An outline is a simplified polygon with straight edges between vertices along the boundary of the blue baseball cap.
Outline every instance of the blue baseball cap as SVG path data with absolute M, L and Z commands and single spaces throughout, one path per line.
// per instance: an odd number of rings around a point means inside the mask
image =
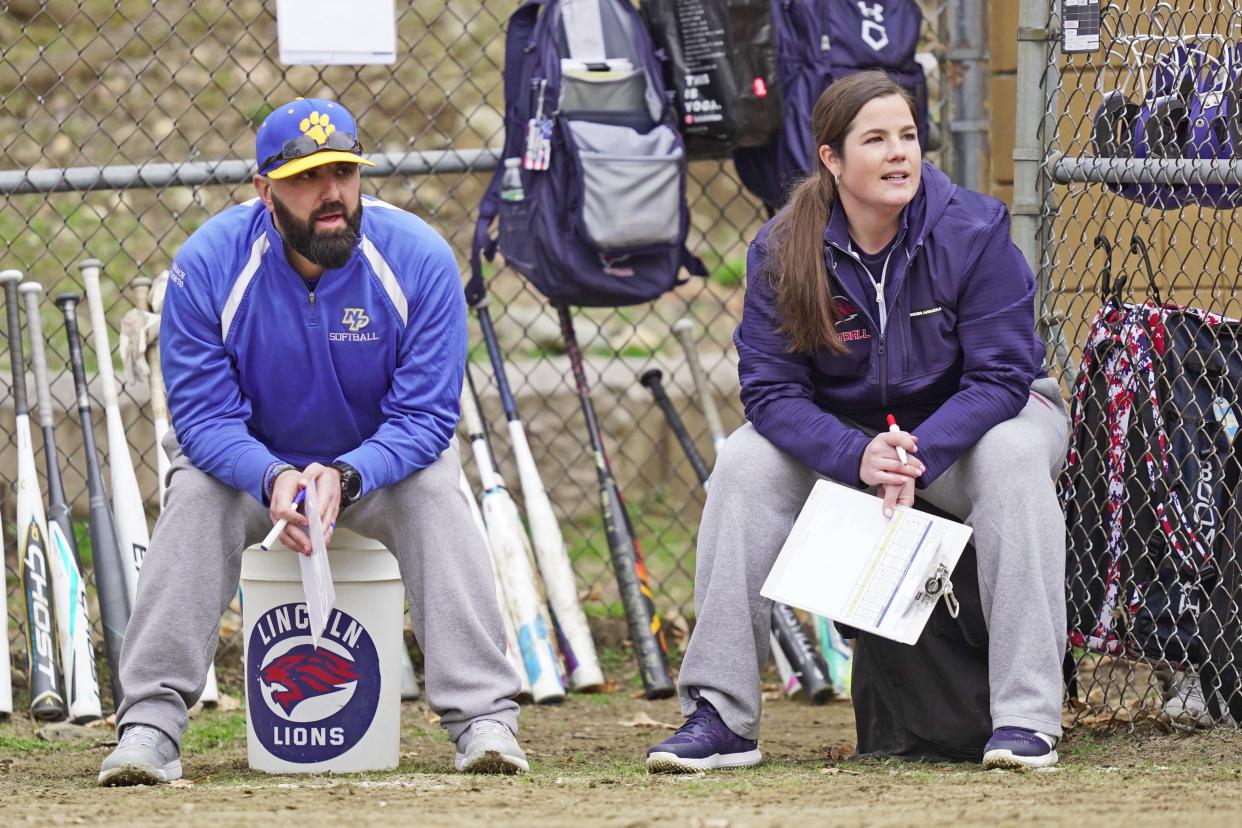
M 373 166 L 373 162 L 362 157 L 355 120 L 343 105 L 329 100 L 298 98 L 273 110 L 261 124 L 256 135 L 256 156 L 259 174 L 276 179 L 287 178 L 314 167 L 335 162 L 347 162 Z

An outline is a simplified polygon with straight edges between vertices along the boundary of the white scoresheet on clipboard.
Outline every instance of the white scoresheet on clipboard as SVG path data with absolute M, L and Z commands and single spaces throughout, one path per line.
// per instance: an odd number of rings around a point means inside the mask
M 883 517 L 882 500 L 871 494 L 822 479 L 815 484 L 761 591 L 763 596 L 902 643 L 915 644 L 938 600 L 916 600 L 940 564 L 951 574 L 973 530 L 966 525 L 904 507 L 895 508 L 892 519 Z

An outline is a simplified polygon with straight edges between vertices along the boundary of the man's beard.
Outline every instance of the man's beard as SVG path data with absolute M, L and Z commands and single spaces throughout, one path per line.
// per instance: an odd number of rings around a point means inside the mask
M 272 200 L 278 224 L 285 242 L 301 255 L 313 263 L 327 269 L 342 268 L 349 260 L 360 234 L 362 207 L 360 200 L 355 212 L 348 211 L 342 202 L 323 205 L 312 213 L 308 221 L 302 222 L 272 193 Z M 314 222 L 319 216 L 339 212 L 345 217 L 346 226 L 340 230 L 328 232 L 317 232 L 314 227 Z

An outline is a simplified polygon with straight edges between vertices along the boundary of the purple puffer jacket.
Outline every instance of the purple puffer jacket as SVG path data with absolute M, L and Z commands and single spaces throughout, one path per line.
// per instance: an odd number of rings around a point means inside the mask
M 1027 401 L 1031 382 L 1041 376 L 1046 347 L 1034 330 L 1035 279 L 1010 237 L 1008 210 L 997 199 L 955 186 L 938 168 L 924 161 L 920 189 L 902 214 L 902 228 L 886 281 L 887 324 L 881 337 L 872 282 L 850 249 L 846 217 L 838 202 L 825 230 L 825 257 L 840 318 L 836 326 L 848 352 L 789 353 L 786 338 L 778 332 L 775 298 L 764 270 L 770 221 L 749 246 L 744 316 L 733 337 L 740 356 L 741 397 L 747 418 L 761 435 L 817 472 L 838 481 L 857 484 L 861 457 L 870 437 L 839 419 L 844 417 L 877 430 L 885 429 L 885 414 L 892 413 L 901 427 L 919 436 L 919 457 L 927 468 L 917 485 L 926 487 L 993 426 L 1017 415 Z

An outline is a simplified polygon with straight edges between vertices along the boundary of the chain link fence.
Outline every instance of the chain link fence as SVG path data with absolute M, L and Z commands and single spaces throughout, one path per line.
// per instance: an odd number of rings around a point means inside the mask
M 1235 160 L 1242 133 L 1239 45 L 1242 13 L 1234 3 L 1197 0 L 1169 3 L 1111 2 L 1102 5 L 1099 49 L 1074 54 L 1061 48 L 1060 34 L 1079 4 L 1024 2 L 1022 39 L 1036 47 L 1019 56 L 1019 105 L 1040 102 L 1036 153 L 1014 155 L 1038 164 L 1033 193 L 1015 189 L 1015 214 L 1027 202 L 1035 219 L 1033 252 L 1046 298 L 1041 319 L 1051 347 L 1050 361 L 1071 401 L 1075 424 L 1061 492 L 1069 526 L 1069 621 L 1074 669 L 1069 701 L 1075 721 L 1089 725 L 1132 727 L 1143 720 L 1183 729 L 1233 723 L 1242 711 L 1238 672 L 1242 633 L 1238 603 L 1239 462 L 1234 448 L 1242 364 L 1238 346 L 1242 301 L 1238 294 L 1237 206 L 1242 204 L 1242 162 Z
M 502 142 L 503 28 L 516 3 L 428 0 L 397 4 L 398 60 L 393 66 L 283 66 L 277 60 L 275 4 L 251 0 L 210 3 L 134 0 L 10 0 L 0 12 L 0 178 L 3 267 L 19 269 L 53 295 L 82 289 L 77 262 L 94 257 L 103 261 L 103 295 L 114 349 L 121 316 L 131 307 L 133 279 L 158 275 L 190 233 L 221 209 L 253 196 L 253 133 L 273 104 L 299 96 L 335 97 L 356 114 L 364 147 L 379 163 L 363 190 L 419 214 L 451 242 L 465 275 L 475 209 Z M 740 314 L 746 245 L 765 217 L 760 203 L 742 189 L 729 161 L 692 162 L 688 186 L 693 222 L 689 245 L 711 268 L 710 279 L 695 279 L 648 306 L 577 312 L 577 330 L 612 462 L 646 556 L 659 609 L 676 630 L 693 609 L 694 540 L 703 499 L 692 471 L 638 376 L 656 366 L 702 451 L 711 444 L 683 354 L 669 327 L 682 316 L 694 321 L 700 357 L 728 431 L 742 423 L 731 334 Z M 493 318 L 534 451 L 561 521 L 589 616 L 619 616 L 585 430 L 555 315 L 536 293 L 499 261 L 487 272 Z M 61 469 L 76 516 L 87 514 L 85 469 L 62 316 L 48 301 L 44 319 Z M 17 687 L 24 685 L 24 617 L 13 538 L 15 447 L 11 412 L 0 423 L 0 494 L 3 498 L 10 641 Z M 145 382 L 122 387 L 122 409 L 151 521 L 157 515 L 154 443 Z M 504 422 L 486 352 L 472 319 L 470 368 L 483 396 L 483 414 L 493 426 Z M 240 673 L 240 618 L 226 615 L 218 664 L 225 682 Z M 922 50 L 944 57 L 945 6 L 927 4 Z M 506 480 L 516 481 L 504 428 L 491 429 Z M 935 121 L 947 124 L 937 74 L 929 76 Z M 90 378 L 96 374 L 88 314 L 80 313 Z M 0 382 L 8 386 L 10 374 L 7 348 L 0 355 Z M 102 394 L 95 394 L 96 425 L 102 420 Z M 77 534 L 90 570 L 84 525 Z M 99 427 L 97 441 L 106 464 L 107 444 Z M 107 688 L 106 662 L 100 657 L 101 686 Z

